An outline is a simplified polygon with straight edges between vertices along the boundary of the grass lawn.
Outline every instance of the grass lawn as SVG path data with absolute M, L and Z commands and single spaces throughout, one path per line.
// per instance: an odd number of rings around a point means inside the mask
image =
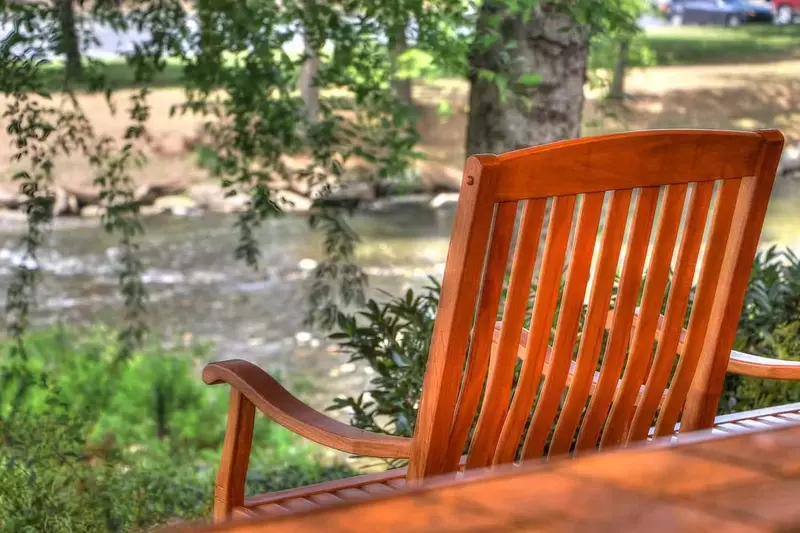
M 654 51 L 656 65 L 687 65 L 739 63 L 773 61 L 800 57 L 800 24 L 780 26 L 769 24 L 752 24 L 734 28 L 711 26 L 664 27 L 648 30 L 643 36 L 643 42 Z
M 135 71 L 133 67 L 128 65 L 123 57 L 94 62 L 90 65 L 85 66 L 87 73 L 87 80 L 95 79 L 102 74 L 104 83 L 99 86 L 104 88 L 119 89 L 135 87 Z M 174 60 L 167 60 L 164 70 L 155 74 L 152 80 L 144 85 L 150 87 L 182 87 L 183 69 L 181 62 Z M 65 74 L 63 61 L 58 60 L 43 66 L 43 81 L 45 88 L 51 91 L 58 91 L 62 89 Z M 80 81 L 75 84 L 75 89 L 91 90 L 93 83 L 89 81 Z

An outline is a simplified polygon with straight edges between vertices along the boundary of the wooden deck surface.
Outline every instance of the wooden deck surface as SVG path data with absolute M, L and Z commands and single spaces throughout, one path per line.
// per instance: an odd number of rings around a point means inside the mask
M 423 487 L 400 491 L 393 496 L 355 504 L 336 505 L 300 515 L 272 519 L 250 520 L 212 526 L 185 526 L 171 531 L 206 533 L 298 533 L 315 532 L 344 533 L 389 531 L 416 532 L 489 532 L 532 531 L 563 532 L 573 531 L 726 532 L 800 531 L 800 424 L 777 429 L 715 438 L 689 436 L 684 445 L 641 445 L 620 451 L 588 454 L 584 457 L 481 472 L 462 480 L 438 479 Z

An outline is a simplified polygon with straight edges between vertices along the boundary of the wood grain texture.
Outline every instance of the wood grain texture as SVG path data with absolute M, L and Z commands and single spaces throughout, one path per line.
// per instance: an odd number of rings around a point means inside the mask
M 717 260 L 708 260 L 703 263 L 701 269 L 682 353 L 664 405 L 659 414 L 656 425 L 656 436 L 663 436 L 671 434 L 684 405 L 689 388 L 701 355 L 702 346 L 710 319 L 710 313 L 716 294 L 718 277 L 723 263 Z M 741 180 L 726 180 L 721 183 L 716 202 L 706 253 L 706 258 L 716 258 L 724 256 L 730 232 L 730 227 Z
M 676 360 L 691 289 L 714 187 L 714 182 L 697 183 L 693 190 L 688 213 L 683 231 L 674 273 L 672 277 L 663 324 L 659 329 L 657 348 L 642 396 L 638 403 L 627 440 L 632 441 L 645 439 L 654 419 L 656 411 L 666 389 L 670 375 Z
M 524 361 L 527 341 L 529 334 L 528 330 L 523 328 L 517 348 L 517 355 L 519 359 Z M 552 361 L 552 347 L 548 347 L 546 352 L 544 364 L 542 370 L 542 375 L 547 376 L 550 370 L 550 366 Z M 577 371 L 577 362 L 571 361 L 567 377 L 566 386 L 571 387 L 574 379 L 574 375 Z M 593 395 L 599 381 L 600 373 L 595 371 L 591 376 L 591 381 L 589 387 L 589 393 Z M 496 350 L 497 341 L 499 338 L 499 330 L 502 326 L 502 321 L 496 324 L 494 339 L 493 350 Z M 640 396 L 644 391 L 644 384 L 640 389 Z M 657 331 L 656 338 L 659 339 L 660 333 Z M 638 396 L 635 404 L 638 404 Z M 666 398 L 666 390 L 664 396 Z
M 549 144 L 508 153 L 499 156 L 500 170 L 504 176 L 495 192 L 497 201 L 506 201 L 613 190 L 656 186 L 751 176 L 755 175 L 764 140 L 760 133 L 692 130 L 654 131 L 605 135 Z M 533 180 L 529 178 L 534 172 L 538 176 L 546 176 L 551 179 Z
M 569 383 L 569 388 L 564 407 L 557 424 L 549 449 L 550 456 L 568 452 L 570 448 L 581 415 L 590 392 L 601 348 L 616 271 L 623 240 L 632 193 L 630 189 L 613 192 L 604 226 L 599 256 L 595 270 L 585 323 L 582 333 L 575 370 Z
M 790 360 L 782 360 L 763 357 L 736 351 L 732 351 L 730 357 L 727 367 L 727 372 L 751 377 L 767 379 L 792 380 L 800 380 L 800 361 Z
M 575 239 L 566 278 L 566 283 L 561 303 L 554 341 L 553 354 L 538 402 L 523 445 L 522 458 L 527 459 L 542 455 L 545 443 L 564 392 L 572 361 L 573 350 L 578 329 L 597 235 L 604 197 L 604 193 L 593 193 L 584 196 L 582 200 Z
M 573 460 L 562 460 L 543 465 L 533 462 L 517 467 L 504 466 L 478 472 L 471 478 L 433 480 L 419 488 L 391 496 L 374 495 L 367 501 L 345 505 L 338 504 L 296 516 L 246 520 L 213 526 L 186 525 L 170 528 L 169 532 L 224 533 L 296 533 L 327 531 L 334 533 L 363 533 L 375 531 L 403 531 L 409 533 L 428 533 L 446 531 L 479 532 L 545 531 L 549 532 L 576 531 L 617 532 L 621 531 L 696 532 L 706 531 L 745 532 L 792 531 L 800 527 L 800 513 L 795 502 L 800 485 L 800 464 L 798 452 L 800 424 L 767 431 L 738 434 L 719 438 L 704 432 L 675 447 L 665 440 L 621 450 L 593 454 Z
M 625 368 L 621 385 L 615 394 L 610 413 L 601 438 L 601 446 L 615 446 L 625 441 L 634 411 L 634 403 L 649 366 L 659 320 L 661 307 L 669 274 L 670 262 L 678 233 L 687 187 L 684 183 L 669 186 L 664 197 L 653 249 L 645 283 L 644 292 L 629 356 Z
M 245 360 L 229 360 L 207 365 L 203 372 L 203 380 L 208 384 L 227 383 L 271 419 L 295 433 L 308 439 L 331 448 L 350 453 L 375 457 L 398 458 L 409 458 L 412 439 L 368 432 L 333 419 L 310 407 L 294 396 L 272 377 L 257 366 Z
M 682 421 L 683 427 L 688 430 L 710 427 L 713 423 L 722 389 L 730 352 L 734 339 L 750 275 L 753 258 L 756 252 L 784 141 L 783 136 L 778 130 L 760 132 L 764 142 L 754 177 L 743 178 L 737 199 L 730 236 L 718 282 L 718 293 L 726 296 L 715 300 L 699 364 L 688 394 Z
M 504 419 L 508 410 L 517 356 L 520 346 L 527 345 L 527 335 L 523 344 L 521 336 L 538 248 L 545 213 L 546 203 L 544 199 L 527 201 L 523 213 L 513 259 L 511 273 L 497 347 L 492 356 L 481 410 L 471 445 L 472 462 L 483 465 L 489 464 Z
M 463 378 L 454 422 L 450 433 L 446 459 L 447 463 L 446 470 L 454 471 L 462 454 L 475 417 L 478 404 L 483 390 L 490 358 L 494 329 L 503 286 L 510 245 L 513 233 L 517 207 L 515 201 L 498 205 L 496 212 L 488 255 L 483 274 L 484 283 L 482 288 L 471 339 L 469 356 Z
M 622 370 L 633 324 L 636 305 L 649 241 L 656 210 L 659 191 L 658 187 L 639 190 L 633 219 L 616 300 L 615 312 L 610 330 L 608 342 L 600 372 L 598 384 L 592 396 L 578 436 L 576 451 L 596 448 L 601 430 L 607 417 Z
M 514 459 L 540 381 L 548 347 L 565 259 L 576 200 L 576 196 L 563 196 L 555 199 L 549 223 L 541 269 L 535 296 L 530 329 L 540 334 L 529 337 L 520 375 L 507 416 L 496 427 L 502 427 L 498 439 L 486 443 L 496 447 L 493 456 L 489 456 L 493 464 L 500 464 L 510 462 Z M 485 466 L 483 453 L 481 462 L 472 461 L 473 450 L 470 449 L 468 467 Z
M 406 478 L 407 468 L 403 467 L 382 472 L 372 473 L 320 483 L 293 488 L 266 494 L 258 495 L 245 498 L 244 506 L 249 508 L 262 507 L 269 504 L 278 503 L 296 498 L 304 498 L 315 501 L 317 496 L 334 493 L 347 488 L 357 488 L 368 485 L 381 483 L 391 487 L 396 490 L 407 487 Z
M 411 480 L 442 473 L 451 465 L 447 460 L 448 443 L 460 387 L 460 376 L 463 371 L 469 335 L 476 303 L 482 269 L 494 208 L 495 189 L 498 183 L 497 165 L 499 160 L 494 155 L 468 158 L 454 221 L 455 230 L 451 238 L 423 387 L 408 475 Z
M 249 463 L 252 441 L 255 412 L 255 405 L 239 391 L 233 387 L 230 392 L 228 419 L 219 469 L 216 476 L 213 516 L 215 521 L 223 521 L 229 518 L 233 509 L 243 505 L 245 492 L 245 478 Z

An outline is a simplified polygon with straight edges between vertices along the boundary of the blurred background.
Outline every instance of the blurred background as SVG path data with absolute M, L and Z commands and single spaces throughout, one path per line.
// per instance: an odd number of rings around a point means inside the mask
M 198 370 L 211 359 L 244 358 L 279 376 L 286 386 L 319 410 L 337 403 L 333 415 L 373 429 L 410 434 L 414 422 L 381 411 L 360 396 L 382 375 L 375 346 L 397 331 L 380 320 L 433 310 L 429 300 L 442 276 L 463 164 L 468 154 L 505 151 L 566 138 L 632 130 L 666 128 L 781 129 L 787 140 L 761 241 L 763 280 L 757 317 L 774 316 L 774 329 L 800 320 L 790 309 L 800 298 L 800 277 L 795 254 L 800 247 L 800 0 L 589 0 L 297 1 L 87 2 L 3 1 L 0 54 L 4 130 L 0 134 L 0 288 L 6 310 L 4 348 L 9 364 L 2 382 L 3 427 L 20 435 L 20 415 L 76 430 L 72 441 L 53 433 L 38 444 L 9 436 L 6 453 L 40 467 L 39 480 L 30 481 L 36 466 L 10 467 L 0 525 L 40 524 L 23 495 L 47 492 L 69 527 L 90 523 L 98 531 L 142 530 L 171 519 L 204 516 L 225 419 L 226 392 L 201 386 Z M 296 442 L 275 427 L 263 427 L 265 453 L 251 482 L 262 491 L 350 473 L 353 465 Z M 54 491 L 42 485 L 56 471 L 65 463 L 82 465 L 101 456 L 111 466 L 112 450 L 140 477 L 88 470 L 81 479 L 90 489 Z M 420 354 L 400 341 L 395 352 L 379 352 L 401 368 Z M 131 494 L 132 509 L 98 503 L 101 494 Z M 347 321 L 357 310 L 374 335 L 366 340 Z M 765 323 L 753 321 L 746 342 L 763 347 Z M 104 517 L 82 515 L 75 506 L 106 508 Z M 408 298 L 409 309 L 381 307 L 394 297 Z M 65 448 L 76 452 L 60 463 L 51 450 Z M 149 508 L 154 493 L 172 495 Z M 419 391 L 402 394 L 412 405 Z

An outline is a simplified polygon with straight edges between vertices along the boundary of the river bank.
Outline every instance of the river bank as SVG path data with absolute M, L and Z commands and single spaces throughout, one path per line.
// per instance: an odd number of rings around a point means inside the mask
M 285 181 L 271 184 L 273 201 L 286 213 L 305 213 L 324 206 L 337 206 L 368 211 L 378 211 L 412 205 L 437 209 L 457 203 L 461 175 L 458 169 L 422 160 L 415 167 L 424 169 L 429 173 L 420 175 L 408 182 L 398 181 L 372 181 L 353 179 L 340 183 L 332 183 L 332 192 L 324 192 L 325 186 L 310 186 L 300 181 Z M 218 182 L 210 181 L 192 184 L 176 181 L 164 183 L 144 183 L 136 187 L 133 199 L 138 205 L 140 214 L 145 217 L 159 215 L 191 216 L 206 213 L 234 213 L 246 210 L 250 198 L 245 194 L 230 195 Z M 101 217 L 106 210 L 99 188 L 68 185 L 55 185 L 51 190 L 54 197 L 54 214 L 57 218 L 70 216 L 91 219 Z M 785 183 L 800 183 L 800 143 L 789 143 L 785 148 L 778 168 L 777 185 Z M 0 186 L 0 220 L 25 220 L 25 196 Z
M 800 181 L 800 61 L 794 59 L 761 63 L 721 65 L 672 66 L 632 69 L 626 78 L 626 98 L 620 102 L 603 100 L 601 91 L 587 85 L 584 107 L 584 135 L 643 129 L 680 128 L 754 129 L 779 127 L 788 139 L 781 170 L 783 179 Z M 425 158 L 416 162 L 408 176 L 395 180 L 378 180 L 369 165 L 352 157 L 344 167 L 349 180 L 327 200 L 370 209 L 381 209 L 387 204 L 452 202 L 462 177 L 468 108 L 468 83 L 461 79 L 437 79 L 415 82 L 414 92 L 419 138 L 417 149 Z M 152 110 L 143 147 L 148 163 L 129 172 L 136 189 L 135 197 L 145 215 L 169 213 L 179 215 L 207 212 L 226 213 L 242 210 L 248 199 L 243 195 L 226 196 L 219 182 L 202 163 L 210 144 L 204 136 L 202 118 L 186 114 L 170 115 L 170 109 L 186 99 L 180 88 L 154 88 L 147 100 Z M 98 190 L 93 182 L 95 172 L 84 156 L 73 154 L 56 158 L 53 182 L 57 215 L 95 217 L 103 213 Z M 0 133 L 0 212 L 7 217 L 20 217 L 18 185 L 10 181 L 10 176 L 25 167 L 10 160 L 12 140 L 4 129 Z M 99 135 L 121 138 L 127 126 L 126 120 L 110 111 L 103 94 L 81 93 L 76 97 Z M 285 211 L 305 212 L 322 199 L 318 189 L 300 181 L 276 179 L 270 186 L 276 191 L 275 200 Z M 308 158 L 287 156 L 282 162 L 294 174 L 308 166 Z M 124 102 L 130 93 L 129 89 L 116 92 L 117 103 Z
M 454 183 L 446 186 L 433 186 L 417 183 L 408 185 L 388 182 L 371 183 L 362 181 L 353 181 L 338 187 L 330 194 L 323 194 L 312 188 L 300 188 L 287 183 L 274 187 L 273 200 L 285 213 L 305 213 L 324 206 L 338 206 L 376 211 L 404 205 L 419 205 L 437 208 L 458 202 L 458 188 Z M 187 216 L 208 213 L 233 213 L 245 211 L 250 197 L 244 194 L 228 195 L 223 187 L 217 183 L 203 183 L 188 185 L 177 183 L 161 184 L 142 184 L 135 189 L 134 200 L 138 205 L 140 216 L 166 215 Z M 54 216 L 59 217 L 80 217 L 90 219 L 101 217 L 106 209 L 98 188 L 77 189 L 67 186 L 56 186 L 51 189 L 54 197 Z M 0 188 L 0 219 L 24 219 L 25 196 Z

